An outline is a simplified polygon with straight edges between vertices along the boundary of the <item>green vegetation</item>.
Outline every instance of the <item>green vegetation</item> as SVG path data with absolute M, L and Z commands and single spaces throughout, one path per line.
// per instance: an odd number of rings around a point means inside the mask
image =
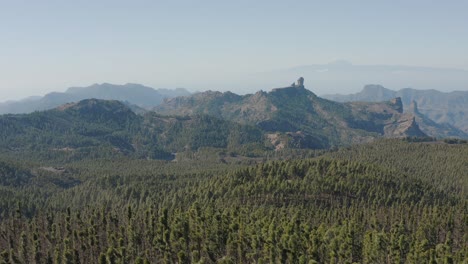
M 265 151 L 261 157 L 247 158 L 220 148 L 202 148 L 178 154 L 176 161 L 144 160 L 129 156 L 114 158 L 84 159 L 44 166 L 42 161 L 15 160 L 4 154 L 0 163 L 0 209 L 0 263 L 463 263 L 468 261 L 468 145 L 439 142 L 406 142 L 402 140 L 382 140 L 377 142 L 326 152 L 299 150 Z M 229 139 L 218 146 L 229 146 Z
M 304 89 L 293 87 L 244 97 L 228 93 L 212 93 L 213 101 L 207 100 L 208 110 L 185 116 L 164 116 L 153 112 L 137 115 L 122 103 L 115 101 L 87 100 L 63 106 L 53 110 L 25 115 L 0 116 L 0 263 L 464 263 L 468 262 L 468 146 L 464 140 L 408 137 L 402 139 L 380 140 L 367 144 L 338 148 L 343 142 L 370 141 L 378 137 L 384 117 L 398 120 L 397 104 L 367 104 L 345 105 L 321 99 Z M 223 119 L 223 112 L 210 116 L 210 111 L 241 106 L 224 104 L 223 100 L 236 104 L 243 100 L 263 102 L 244 106 L 230 113 L 234 119 Z M 248 116 L 260 119 L 261 123 L 237 122 L 234 116 Z M 277 110 L 271 116 L 256 110 L 263 107 Z M 367 108 L 377 109 L 372 114 Z
M 117 101 L 107 101 L 91 99 L 77 103 L 65 105 L 56 109 L 24 115 L 8 115 L 0 116 L 0 152 L 9 157 L 39 161 L 49 163 L 53 161 L 67 162 L 92 158 L 118 158 L 127 157 L 143 159 L 174 159 L 174 152 L 193 151 L 206 147 L 221 148 L 251 156 L 268 149 L 263 142 L 263 131 L 253 126 L 241 125 L 214 117 L 205 115 L 197 115 L 189 117 L 181 117 L 161 116 L 154 113 L 148 113 L 143 116 L 136 115 L 127 106 Z
M 455 138 L 446 138 L 445 140 L 444 138 L 444 142 L 448 144 L 467 144 L 468 142 L 468 140 L 461 139 Z

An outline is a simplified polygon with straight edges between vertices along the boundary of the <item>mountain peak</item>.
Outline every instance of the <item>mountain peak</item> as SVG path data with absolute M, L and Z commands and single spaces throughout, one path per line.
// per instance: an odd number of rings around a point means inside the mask
M 83 121 L 100 124 L 106 124 L 115 127 L 125 127 L 129 122 L 133 122 L 137 119 L 137 115 L 131 110 L 131 108 L 120 101 L 114 100 L 86 99 L 75 103 L 69 103 L 56 108 L 55 110 Z
M 290 86 L 285 87 L 277 88 L 272 89 L 272 93 L 273 92 L 280 90 L 295 88 L 303 89 L 305 90 L 304 82 L 304 78 L 302 77 L 300 77 L 296 80 L 298 81 L 293 82 Z
M 71 111 L 81 113 L 92 113 L 101 112 L 118 113 L 122 114 L 123 113 L 129 113 L 131 112 L 130 108 L 120 101 L 114 100 L 89 99 L 86 99 L 78 102 L 70 103 L 65 104 L 56 108 L 57 110 L 62 111 Z
M 300 77 L 298 80 L 287 87 L 277 88 L 271 89 L 273 90 L 269 93 L 279 96 L 278 95 L 290 97 L 299 96 L 303 96 L 311 95 L 315 96 L 315 94 L 305 88 L 304 83 L 304 78 Z
M 382 100 L 386 100 L 386 98 L 390 97 L 394 97 L 394 93 L 392 90 L 388 89 L 381 85 L 377 84 L 367 84 L 369 85 L 365 85 L 363 89 L 360 93 L 360 94 L 365 95 L 368 97 L 372 97 L 377 99 L 377 101 Z
M 416 120 L 415 116 L 411 114 L 404 114 L 399 116 L 396 120 L 391 123 L 387 124 L 384 129 L 384 135 L 387 137 L 398 137 L 396 138 L 405 137 L 427 137 L 427 135 L 420 129 L 419 125 Z
M 383 91 L 390 90 L 386 88 L 379 84 L 368 84 L 366 85 L 365 85 L 362 91 L 363 92 L 368 92 L 379 91 Z

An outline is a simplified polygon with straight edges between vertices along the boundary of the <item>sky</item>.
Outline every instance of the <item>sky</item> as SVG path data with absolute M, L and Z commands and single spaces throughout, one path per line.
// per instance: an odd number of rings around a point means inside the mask
M 64 91 L 71 86 L 86 86 L 96 83 L 139 83 L 156 88 L 171 88 L 184 87 L 190 90 L 230 90 L 237 92 L 262 89 L 260 80 L 248 83 L 251 76 L 309 65 L 324 64 L 337 60 L 345 60 L 357 65 L 397 65 L 463 69 L 468 71 L 468 1 L 395 0 L 391 1 L 315 1 L 311 0 L 293 1 L 250 1 L 206 1 L 80 0 L 44 0 L 38 1 L 0 0 L 0 101 L 15 99 L 57 91 Z M 293 80 L 288 79 L 283 84 L 290 84 Z

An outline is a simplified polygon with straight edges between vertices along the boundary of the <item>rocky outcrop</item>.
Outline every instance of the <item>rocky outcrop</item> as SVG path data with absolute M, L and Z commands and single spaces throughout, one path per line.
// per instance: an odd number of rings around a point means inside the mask
M 398 91 L 387 89 L 379 85 L 366 85 L 362 91 L 358 93 L 347 95 L 324 95 L 325 98 L 340 102 L 380 102 L 389 100 L 400 96 L 405 109 L 409 109 L 412 101 L 417 102 L 417 108 L 419 112 L 437 123 L 442 125 L 446 123 L 463 131 L 468 134 L 468 91 L 441 92 L 436 90 L 419 90 L 408 88 L 402 89 Z M 453 131 L 454 134 L 459 132 Z
M 418 109 L 417 102 L 413 100 L 413 102 L 412 100 L 407 110 L 410 113 L 416 114 L 420 114 L 419 110 Z
M 422 131 L 416 118 L 415 114 L 418 113 L 417 106 L 415 102 L 410 106 L 411 110 L 410 112 L 403 114 L 403 105 L 401 97 L 397 97 L 390 100 L 391 107 L 398 112 L 394 114 L 393 119 L 394 121 L 385 125 L 384 130 L 384 137 L 427 137 L 428 135 Z
M 428 137 L 420 128 L 416 120 L 414 115 L 408 114 L 404 114 L 395 118 L 398 118 L 392 122 L 386 124 L 384 128 L 384 136 L 392 138 L 411 137 Z
M 296 82 L 292 83 L 290 87 L 304 87 L 304 78 L 302 77 L 300 77 Z
M 301 77 L 296 81 L 296 86 L 304 86 L 304 79 L 305 78 Z
M 393 109 L 394 109 L 400 113 L 403 113 L 403 106 L 402 102 L 401 97 L 398 97 L 394 98 L 390 100 L 390 104 L 391 104 Z
M 426 134 L 431 137 L 442 138 L 451 137 L 464 138 L 468 138 L 468 134 L 457 128 L 447 123 L 443 123 L 439 124 L 432 120 L 428 117 L 420 112 L 418 106 L 417 102 L 413 100 L 408 107 L 407 112 L 413 115 L 421 130 Z

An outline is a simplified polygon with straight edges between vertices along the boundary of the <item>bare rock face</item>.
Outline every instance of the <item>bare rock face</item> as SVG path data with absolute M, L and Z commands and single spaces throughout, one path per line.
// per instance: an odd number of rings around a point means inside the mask
M 296 81 L 296 86 L 304 86 L 304 79 L 305 78 L 301 77 Z
M 385 125 L 384 130 L 384 136 L 393 138 L 408 137 L 408 136 L 413 137 L 426 137 L 427 135 L 421 131 L 415 119 L 415 116 L 411 114 L 404 114 L 399 116 L 395 116 L 397 120 L 394 120 Z
M 410 105 L 408 111 L 409 112 L 415 114 L 419 114 L 418 105 L 417 107 L 417 102 L 413 100 Z
M 300 77 L 297 81 L 292 83 L 290 86 L 291 87 L 304 87 L 304 78 L 302 77 Z
M 401 97 L 397 97 L 395 98 L 390 100 L 391 105 L 392 103 L 393 109 L 394 109 L 398 111 L 399 113 L 403 113 L 403 106 L 402 102 Z
M 414 116 L 410 119 L 410 120 L 409 124 L 406 127 L 405 131 L 406 135 L 411 136 L 423 137 L 428 136 L 423 132 L 421 131 L 419 126 Z

